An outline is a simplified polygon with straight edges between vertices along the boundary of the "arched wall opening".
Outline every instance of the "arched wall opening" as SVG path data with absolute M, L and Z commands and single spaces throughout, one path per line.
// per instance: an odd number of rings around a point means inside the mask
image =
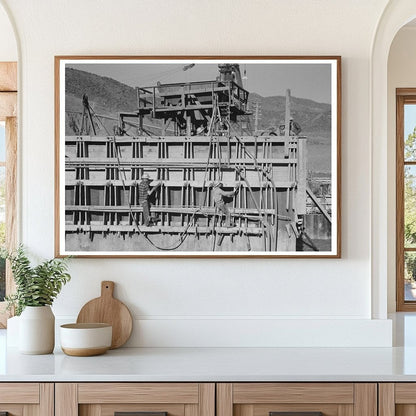
M 393 84 L 408 84 L 409 77 L 404 77 L 403 72 L 394 67 L 398 43 L 403 34 L 410 30 L 416 35 L 416 29 L 405 26 L 416 17 L 416 5 L 413 0 L 399 0 L 388 4 L 380 20 L 373 42 L 371 69 L 371 115 L 372 159 L 371 157 L 372 170 L 372 249 L 372 312 L 373 318 L 384 319 L 388 312 L 396 311 L 395 298 L 396 235 L 395 224 L 396 209 L 395 204 L 395 194 L 396 190 L 395 177 L 395 88 L 402 86 Z M 403 75 L 402 82 L 396 79 Z M 389 61 L 390 50 L 393 58 Z M 414 77 L 414 87 L 416 84 L 416 77 Z M 416 56 L 412 58 L 416 61 Z
M 396 232 L 395 205 L 396 189 L 395 172 L 397 156 L 396 153 L 396 113 L 396 88 L 416 88 L 416 54 L 414 48 L 416 41 L 416 20 L 412 20 L 401 28 L 397 33 L 394 38 L 391 45 L 388 60 L 388 85 L 387 94 L 388 116 L 387 135 L 388 139 L 387 146 L 387 162 L 388 186 L 387 190 L 388 198 L 388 243 L 389 261 L 387 265 L 388 281 L 388 311 L 393 313 L 396 309 L 396 259 L 394 253 L 396 253 Z M 406 298 L 410 299 L 413 295 L 414 290 L 410 289 L 410 284 L 407 282 Z

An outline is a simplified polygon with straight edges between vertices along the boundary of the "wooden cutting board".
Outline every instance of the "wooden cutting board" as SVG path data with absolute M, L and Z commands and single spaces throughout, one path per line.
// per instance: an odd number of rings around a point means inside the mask
M 112 340 L 111 349 L 117 348 L 125 344 L 132 332 L 132 317 L 127 307 L 120 301 L 113 297 L 113 293 L 115 284 L 111 281 L 103 281 L 101 284 L 101 296 L 90 301 L 83 306 L 77 317 L 77 323 L 107 323 L 112 325 Z

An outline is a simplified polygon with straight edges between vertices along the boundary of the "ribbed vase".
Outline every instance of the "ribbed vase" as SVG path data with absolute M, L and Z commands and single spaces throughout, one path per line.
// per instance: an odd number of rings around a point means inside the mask
M 24 354 L 48 354 L 53 353 L 55 337 L 55 318 L 50 306 L 26 306 L 21 315 L 19 321 L 19 351 Z

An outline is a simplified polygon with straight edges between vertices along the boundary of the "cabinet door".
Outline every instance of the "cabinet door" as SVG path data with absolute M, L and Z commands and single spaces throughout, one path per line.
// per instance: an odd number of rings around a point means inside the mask
M 373 383 L 233 383 L 222 383 L 217 385 L 217 416 L 377 416 L 377 385 Z
M 416 383 L 379 383 L 379 416 L 416 416 Z
M 54 416 L 54 387 L 52 383 L 0 383 L 0 415 L 15 416 Z
M 211 383 L 58 383 L 55 387 L 55 400 L 56 404 L 55 411 L 55 416 L 113 416 L 124 413 L 131 416 L 215 416 L 215 384 Z

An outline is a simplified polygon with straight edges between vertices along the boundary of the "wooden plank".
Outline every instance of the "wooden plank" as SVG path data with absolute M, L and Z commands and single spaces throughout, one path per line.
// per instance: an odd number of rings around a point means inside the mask
M 395 383 L 380 383 L 378 386 L 379 389 L 378 400 L 379 411 L 378 416 L 395 416 Z
M 39 406 L 37 405 L 23 405 L 23 416 L 42 416 L 44 415 L 40 414 Z M 13 414 L 12 414 L 13 416 L 15 415 Z
M 123 180 L 91 179 L 73 179 L 71 180 L 66 180 L 65 185 L 67 187 L 79 185 L 103 187 L 108 185 L 117 186 L 123 186 Z M 186 185 L 197 188 L 209 187 L 212 183 L 212 181 L 195 180 L 184 181 L 176 180 L 160 180 L 165 187 L 180 187 Z M 224 188 L 233 188 L 239 186 L 246 189 L 247 185 L 245 182 L 231 181 L 222 181 Z M 274 183 L 275 187 L 285 189 L 294 187 L 296 183 L 292 181 L 276 181 Z M 137 185 L 140 182 L 137 180 L 124 180 L 124 186 L 128 187 Z M 251 186 L 253 189 L 265 188 L 269 187 L 271 183 L 263 182 L 262 184 L 258 184 Z
M 17 121 L 15 117 L 7 117 L 6 122 L 6 181 L 5 185 L 6 199 L 5 203 L 6 207 L 5 216 L 6 238 L 6 248 L 9 250 L 14 250 L 17 245 L 17 149 Z M 13 293 L 15 290 L 15 285 L 9 261 L 8 260 L 6 271 L 6 294 Z
M 197 404 L 188 404 L 184 405 L 184 416 L 199 416 L 199 405 Z M 173 413 L 169 412 L 169 416 Z
M 354 406 L 352 405 L 339 405 L 338 408 L 337 416 L 354 416 Z
M 17 92 L 17 62 L 0 62 L 0 92 Z
M 404 142 L 404 97 L 398 96 L 396 100 L 396 311 L 406 311 L 404 296 L 404 219 Z
M 17 93 L 13 92 L 0 92 L 0 121 L 4 121 L 7 117 L 16 117 L 17 115 Z
M 293 403 L 330 403 L 345 404 L 354 403 L 354 392 L 352 383 L 237 383 L 233 385 L 233 391 L 234 403 Z
M 285 156 L 288 156 L 289 150 L 288 148 L 290 132 L 290 119 L 291 111 L 290 107 L 291 101 L 291 93 L 290 89 L 286 89 L 285 113 Z
M 239 408 L 238 416 L 254 416 L 254 406 L 252 405 L 240 405 Z
M 80 383 L 78 386 L 78 399 L 79 403 L 169 403 L 199 403 L 199 398 L 198 383 L 188 383 L 184 384 L 178 383 L 112 383 L 108 384 L 98 383 Z
M 416 405 L 412 405 L 406 404 L 408 405 L 397 405 L 396 408 L 395 416 L 416 416 Z
M 396 88 L 396 96 L 407 96 L 412 95 L 416 96 L 416 88 Z
M 297 180 L 298 184 L 296 196 L 297 198 L 297 215 L 302 215 L 306 214 L 306 193 L 311 190 L 307 186 L 307 161 L 308 159 L 307 144 L 305 139 L 303 139 L 298 141 L 298 154 L 299 162 L 297 165 Z
M 101 406 L 99 405 L 90 404 L 88 405 L 83 405 L 79 407 L 79 416 L 103 416 Z M 110 414 L 113 416 L 114 412 Z
M 342 72 L 341 57 L 336 57 L 337 65 L 337 127 L 336 131 L 337 139 L 336 137 L 337 154 L 336 158 L 337 162 L 336 173 L 337 181 L 336 179 L 337 187 L 337 198 L 336 202 L 337 206 L 337 216 L 336 220 L 337 228 L 337 239 L 336 244 L 337 250 L 336 258 L 341 258 L 342 226 L 341 220 L 342 204 L 342 182 L 341 178 L 342 168 L 342 148 L 341 144 L 342 120 Z
M 415 404 L 416 402 L 416 383 L 395 383 L 395 389 L 394 393 L 395 397 L 395 403 L 398 404 Z
M 32 404 L 39 404 L 40 397 L 39 396 L 39 383 L 0 383 L 0 403 L 9 403 Z
M 181 142 L 200 143 L 208 145 L 211 141 L 211 136 L 173 136 L 156 135 L 152 136 L 115 136 L 115 140 L 117 144 L 123 144 L 142 143 L 151 144 L 165 142 L 168 144 L 180 144 Z M 283 145 L 286 142 L 284 136 L 265 136 L 239 136 L 239 138 L 244 144 L 267 143 Z M 94 143 L 107 143 L 114 140 L 114 136 L 77 136 L 65 136 L 65 144 L 71 144 L 79 142 Z M 289 136 L 289 148 L 297 149 L 297 139 L 306 139 L 306 136 L 297 136 L 296 140 L 293 136 Z M 221 141 L 224 136 L 214 136 L 216 140 L 220 140 L 220 144 L 229 146 L 227 141 Z M 237 142 L 232 140 L 229 145 L 234 146 Z
M 69 157 L 65 159 L 65 167 L 82 166 L 82 167 L 114 165 L 114 167 L 122 166 L 135 167 L 147 167 L 151 166 L 164 167 L 200 167 L 217 168 L 219 163 L 211 158 L 207 165 L 207 158 L 198 158 L 186 159 L 182 157 L 169 157 L 169 159 L 156 159 L 149 161 L 149 157 L 137 158 L 121 158 L 118 160 L 117 158 L 97 157 L 93 158 L 85 157 Z M 231 158 L 229 162 L 233 165 L 237 164 L 244 165 L 269 164 L 272 165 L 281 165 L 285 166 L 290 164 L 295 165 L 299 161 L 295 158 L 291 159 L 275 158 L 260 158 L 256 160 L 245 158 Z
M 112 212 L 129 213 L 130 211 L 135 212 L 142 212 L 143 208 L 140 206 L 134 205 L 130 207 L 126 206 L 116 206 L 94 205 L 67 205 L 64 211 L 102 212 Z M 151 206 L 151 212 L 158 212 L 181 213 L 193 214 L 199 207 L 187 207 Z M 256 209 L 240 208 L 230 210 L 232 216 L 240 214 L 258 217 L 258 210 Z M 216 213 L 215 208 L 203 207 L 199 212 L 205 215 L 211 215 L 222 216 L 221 213 Z M 275 211 L 272 209 L 261 209 L 262 213 L 272 215 Z
M 61 151 L 65 153 L 64 149 L 60 149 L 60 58 L 56 56 L 54 62 L 54 95 L 55 117 L 54 127 L 55 145 L 55 158 L 54 163 L 55 167 L 54 172 L 54 203 L 55 207 L 54 224 L 54 245 L 55 257 L 62 257 L 60 244 L 60 157 Z M 64 250 L 63 246 L 62 250 Z
M 55 387 L 54 383 L 41 383 L 39 386 L 40 397 L 39 410 L 39 414 L 42 416 L 54 416 L 54 408 L 55 404 L 54 399 Z
M 55 416 L 78 416 L 78 399 L 77 395 L 78 385 L 74 383 L 55 383 Z
M 377 383 L 355 383 L 354 386 L 354 416 L 377 416 Z
M 200 383 L 199 386 L 199 416 L 215 416 L 215 383 Z
M 233 387 L 231 383 L 219 383 L 216 385 L 216 389 L 217 403 L 216 401 L 217 416 L 233 416 Z

